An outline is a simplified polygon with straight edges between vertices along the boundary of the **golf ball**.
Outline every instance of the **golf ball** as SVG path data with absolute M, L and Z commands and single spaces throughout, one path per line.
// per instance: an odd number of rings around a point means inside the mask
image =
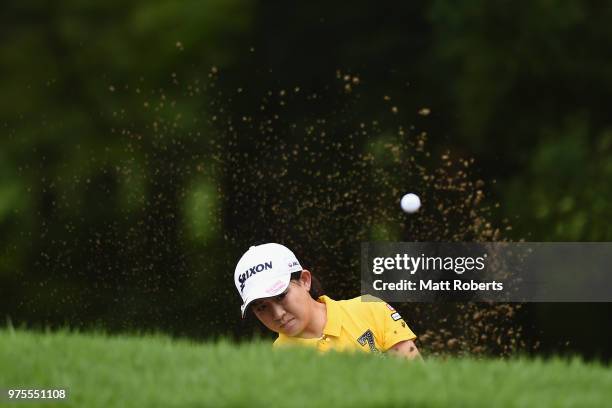
M 419 210 L 421 203 L 420 199 L 417 195 L 412 193 L 408 193 L 401 198 L 400 205 L 403 211 L 410 214 L 415 212 Z

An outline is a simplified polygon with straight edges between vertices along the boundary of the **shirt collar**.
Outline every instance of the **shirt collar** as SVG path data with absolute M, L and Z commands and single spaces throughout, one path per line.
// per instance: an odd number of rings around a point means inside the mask
M 340 308 L 337 302 L 327 296 L 324 295 L 320 297 L 319 296 L 318 301 L 326 305 L 326 314 L 327 320 L 323 330 L 323 335 L 339 336 L 341 332 L 342 322 L 342 316 Z

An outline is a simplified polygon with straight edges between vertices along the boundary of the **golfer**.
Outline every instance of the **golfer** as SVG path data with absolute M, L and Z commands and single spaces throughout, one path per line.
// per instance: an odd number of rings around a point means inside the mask
M 243 300 L 241 308 L 243 319 L 249 307 L 265 327 L 279 334 L 273 346 L 311 346 L 323 352 L 332 349 L 341 351 L 388 352 L 411 359 L 421 357 L 414 343 L 416 336 L 392 306 L 371 296 L 371 301 L 362 301 L 361 297 L 348 300 L 334 300 L 319 293 L 318 283 L 309 270 L 303 269 L 293 252 L 283 245 L 271 243 L 251 247 L 240 259 L 235 270 L 235 284 Z

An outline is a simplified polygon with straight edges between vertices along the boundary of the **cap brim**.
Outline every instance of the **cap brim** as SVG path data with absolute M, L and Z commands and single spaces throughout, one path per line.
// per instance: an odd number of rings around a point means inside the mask
M 258 279 L 251 281 L 247 290 L 248 294 L 241 308 L 242 319 L 244 317 L 248 307 L 254 300 L 276 296 L 282 293 L 289 285 L 291 274 L 287 273 L 270 279 L 270 277 L 266 277 L 266 279 Z

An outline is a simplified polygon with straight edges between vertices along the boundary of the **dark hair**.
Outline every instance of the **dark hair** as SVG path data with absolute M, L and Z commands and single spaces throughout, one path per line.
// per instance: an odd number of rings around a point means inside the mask
M 316 301 L 320 296 L 324 295 L 324 291 L 320 282 L 311 272 L 311 286 L 309 292 L 311 297 Z M 293 280 L 299 280 L 301 276 L 302 271 L 292 272 L 290 279 Z

